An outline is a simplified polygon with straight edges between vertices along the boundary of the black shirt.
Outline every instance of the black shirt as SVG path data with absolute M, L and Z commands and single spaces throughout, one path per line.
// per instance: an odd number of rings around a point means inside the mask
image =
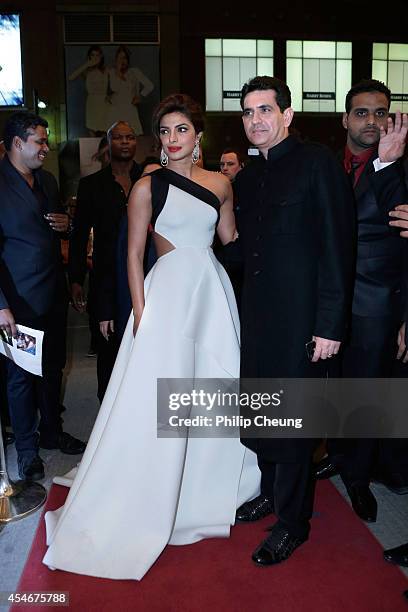
M 97 317 L 99 321 L 114 319 L 115 289 L 115 262 L 116 246 L 121 219 L 126 213 L 128 196 L 124 191 L 122 186 L 115 180 L 110 163 L 107 167 L 80 180 L 77 197 L 77 203 L 74 221 L 74 227 L 70 241 L 69 262 L 69 278 L 71 283 L 75 282 L 83 285 L 87 269 L 87 246 L 90 231 L 92 227 L 94 238 L 92 259 L 93 263 Z M 134 163 L 130 173 L 132 186 L 140 178 L 141 172 L 138 164 Z

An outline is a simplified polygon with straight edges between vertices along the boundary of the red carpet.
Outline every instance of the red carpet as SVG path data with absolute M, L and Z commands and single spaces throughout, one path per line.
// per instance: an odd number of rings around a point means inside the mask
M 182 547 L 168 546 L 160 558 L 141 582 L 98 579 L 48 569 L 41 561 L 45 551 L 45 527 L 41 521 L 17 591 L 70 591 L 70 609 L 75 611 L 198 612 L 408 612 L 408 603 L 402 598 L 402 591 L 408 588 L 408 582 L 398 568 L 383 561 L 381 547 L 365 526 L 354 514 L 338 492 L 329 482 L 319 482 L 316 503 L 316 515 L 313 520 L 310 540 L 294 553 L 290 560 L 273 568 L 257 568 L 250 560 L 250 553 L 265 535 L 264 528 L 271 523 L 270 517 L 252 525 L 236 525 L 230 539 L 213 539 Z M 51 490 L 46 509 L 55 509 L 63 503 L 68 489 L 54 485 Z M 47 612 L 49 607 L 35 606 L 34 610 Z M 12 610 L 20 610 L 22 606 L 14 605 Z

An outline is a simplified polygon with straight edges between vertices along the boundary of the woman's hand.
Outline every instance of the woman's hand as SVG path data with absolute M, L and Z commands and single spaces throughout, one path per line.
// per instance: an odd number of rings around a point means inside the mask
M 133 333 L 134 338 L 135 337 L 141 320 L 141 315 L 139 316 L 134 313 Z
M 397 344 L 398 342 L 398 350 L 397 359 L 401 359 L 403 363 L 408 363 L 408 357 L 407 348 L 405 342 L 405 335 L 406 323 L 403 323 L 398 333 Z

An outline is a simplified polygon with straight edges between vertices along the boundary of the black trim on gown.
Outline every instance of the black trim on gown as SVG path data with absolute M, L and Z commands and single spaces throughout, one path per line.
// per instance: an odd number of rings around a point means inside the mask
M 218 198 L 213 192 L 192 180 L 179 174 L 168 168 L 160 168 L 151 173 L 151 182 L 152 204 L 153 213 L 152 216 L 152 225 L 154 226 L 165 204 L 170 184 L 206 203 L 214 208 L 218 214 L 217 225 L 220 217 L 220 202 Z

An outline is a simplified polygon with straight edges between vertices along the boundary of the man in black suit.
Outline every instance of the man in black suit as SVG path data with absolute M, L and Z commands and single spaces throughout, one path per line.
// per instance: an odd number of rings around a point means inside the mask
M 328 149 L 319 145 L 300 142 L 288 133 L 293 116 L 290 91 L 286 84 L 274 77 L 256 77 L 243 87 L 241 95 L 244 128 L 249 141 L 259 149 L 260 156 L 240 171 L 236 179 L 238 200 L 240 204 L 240 232 L 245 266 L 242 294 L 242 347 L 241 378 L 324 378 L 327 368 L 327 360 L 337 353 L 344 335 L 346 318 L 351 292 L 354 228 L 352 192 L 339 163 Z M 312 458 L 315 442 L 309 439 L 263 438 L 242 439 L 244 444 L 256 452 L 261 473 L 261 495 L 239 507 L 236 518 L 240 521 L 254 521 L 274 512 L 278 518 L 269 535 L 253 553 L 252 560 L 259 565 L 272 565 L 287 559 L 297 547 L 308 539 L 314 496 L 314 485 L 312 475 Z M 312 340 L 315 344 L 314 354 L 311 361 L 304 346 Z
M 136 136 L 133 128 L 126 122 L 118 121 L 107 132 L 111 163 L 101 170 L 80 180 L 78 191 L 74 227 L 70 242 L 69 259 L 69 275 L 73 305 L 79 312 L 85 309 L 83 286 L 87 268 L 87 247 L 90 230 L 93 226 L 93 284 L 95 308 L 95 314 L 100 325 L 100 331 L 97 349 L 98 398 L 102 402 L 114 364 L 119 346 L 118 335 L 115 331 L 116 289 L 116 257 L 117 241 L 120 223 L 127 210 L 127 202 L 131 189 L 141 173 L 139 166 L 133 160 L 136 150 Z
M 344 167 L 350 178 L 354 191 L 358 229 L 356 271 L 349 338 L 343 349 L 339 364 L 339 373 L 346 378 L 387 378 L 391 376 L 398 350 L 399 331 L 403 317 L 404 261 L 407 244 L 389 224 L 389 211 L 408 198 L 400 159 L 403 155 L 408 126 L 407 115 L 396 112 L 395 127 L 389 115 L 391 92 L 382 82 L 370 79 L 362 81 L 353 87 L 346 96 L 346 111 L 343 116 L 343 125 L 347 132 L 347 141 L 344 153 Z M 330 440 L 328 446 L 329 456 L 316 467 L 316 477 L 321 478 L 328 477 L 339 471 L 349 494 L 355 512 L 364 520 L 371 522 L 376 521 L 377 503 L 368 485 L 378 457 L 381 464 L 376 467 L 389 479 L 395 479 L 397 489 L 403 475 L 398 474 L 403 456 L 406 452 L 406 442 L 397 440 L 353 439 Z M 405 478 L 408 485 L 408 473 Z
M 60 412 L 60 400 L 62 373 L 65 362 L 65 346 L 67 294 L 60 247 L 60 235 L 68 230 L 69 221 L 60 204 L 57 184 L 53 176 L 41 169 L 48 152 L 47 122 L 40 117 L 26 112 L 19 112 L 12 115 L 7 122 L 4 131 L 4 142 L 7 154 L 0 164 L 0 327 L 15 337 L 17 323 L 44 331 L 43 354 L 43 377 L 34 376 L 7 359 L 7 393 L 11 422 L 16 440 L 19 474 L 22 479 L 37 480 L 44 476 L 43 464 L 38 454 L 37 408 L 40 412 L 40 446 L 44 448 L 57 448 L 72 455 L 83 452 L 85 444 L 62 431 Z
M 14 434 L 6 430 L 6 426 L 10 424 L 8 408 L 6 388 L 6 380 L 5 363 L 0 359 L 0 415 L 2 427 L 3 437 L 3 441 L 5 445 L 10 444 L 14 442 Z M 2 139 L 0 142 L 0 162 L 4 157 L 6 152 L 3 141 Z

